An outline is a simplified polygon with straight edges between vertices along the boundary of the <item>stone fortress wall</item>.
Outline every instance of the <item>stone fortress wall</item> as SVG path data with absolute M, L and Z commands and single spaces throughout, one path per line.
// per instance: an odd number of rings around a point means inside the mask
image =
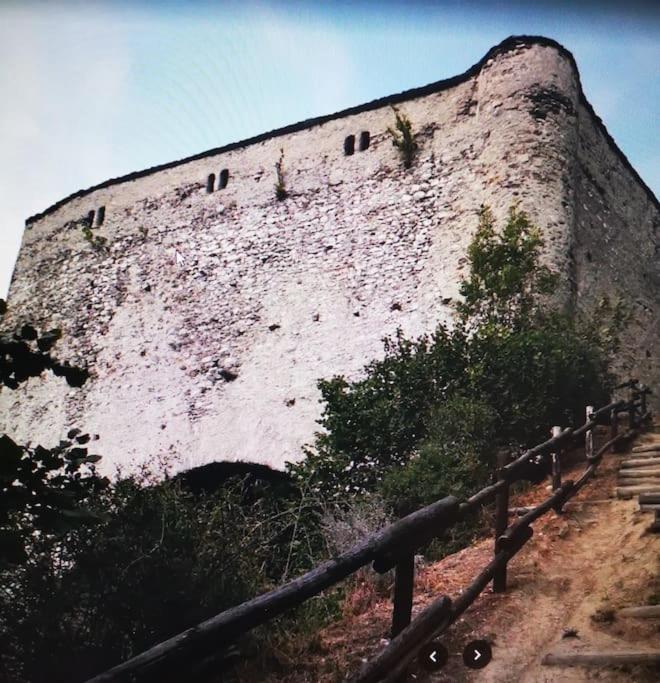
M 622 375 L 633 371 L 650 383 L 660 380 L 658 357 L 660 272 L 657 256 L 658 203 L 609 136 L 583 95 L 571 53 L 547 38 L 508 38 L 461 76 L 103 184 L 71 196 L 28 221 L 9 294 L 10 322 L 34 321 L 42 327 L 62 327 L 63 338 L 56 347 L 58 357 L 91 367 L 92 377 L 82 389 L 70 390 L 62 380 L 46 376 L 0 396 L 0 427 L 20 440 L 54 444 L 74 425 L 96 435 L 105 470 L 132 466 L 159 452 L 179 455 L 183 468 L 219 459 L 242 459 L 278 466 L 301 457 L 301 446 L 311 441 L 321 409 L 315 380 L 335 374 L 356 377 L 366 362 L 382 353 L 381 339 L 401 327 L 408 336 L 431 331 L 439 320 L 448 319 L 481 203 L 490 205 L 500 219 L 515 200 L 543 231 L 546 261 L 562 273 L 564 303 L 575 308 L 591 308 L 602 294 L 622 294 L 638 320 L 626 340 L 632 346 L 619 358 Z M 394 121 L 393 104 L 409 116 L 421 146 L 413 168 L 405 170 L 386 130 Z M 106 250 L 94 250 L 81 233 L 85 215 L 103 207 L 103 223 L 92 232 L 107 239 Z M 288 199 L 277 201 L 275 167 L 282 151 Z M 348 135 L 355 135 L 355 154 L 346 155 L 344 145 Z M 361 133 L 369 132 L 368 148 L 360 152 Z M 213 192 L 207 192 L 208 175 L 215 174 Z M 216 189 L 223 169 L 227 187 Z

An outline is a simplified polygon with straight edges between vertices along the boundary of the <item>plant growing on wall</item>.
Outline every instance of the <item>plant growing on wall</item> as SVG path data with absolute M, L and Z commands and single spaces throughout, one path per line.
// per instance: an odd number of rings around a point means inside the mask
M 275 166 L 277 181 L 275 185 L 275 191 L 277 200 L 282 201 L 288 197 L 288 193 L 285 184 L 285 175 L 283 167 L 284 153 L 283 148 L 281 148 L 279 160 L 276 162 Z
M 405 168 L 410 168 L 415 154 L 418 148 L 418 144 L 415 140 L 415 135 L 412 130 L 412 125 L 410 119 L 404 114 L 400 112 L 394 107 L 392 107 L 395 114 L 395 127 L 388 127 L 388 132 L 392 137 L 393 146 L 398 149 L 402 157 Z
M 107 239 L 102 236 L 93 234 L 90 224 L 85 223 L 83 226 L 82 231 L 84 237 L 95 251 L 101 251 L 107 248 Z

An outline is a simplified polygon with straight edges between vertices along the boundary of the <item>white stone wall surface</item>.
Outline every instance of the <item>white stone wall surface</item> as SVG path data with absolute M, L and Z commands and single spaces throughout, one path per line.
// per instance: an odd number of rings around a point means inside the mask
M 94 449 L 104 456 L 103 469 L 130 468 L 160 453 L 178 457 L 181 468 L 221 459 L 255 461 L 277 467 L 302 457 L 301 445 L 311 442 L 321 410 L 316 380 L 338 374 L 355 379 L 368 361 L 382 354 L 382 338 L 401 328 L 407 336 L 432 331 L 438 321 L 449 319 L 480 205 L 489 204 L 500 219 L 514 200 L 531 215 L 545 237 L 545 260 L 564 276 L 561 297 L 566 305 L 589 311 L 603 294 L 622 295 L 637 317 L 620 358 L 619 369 L 653 382 L 660 380 L 657 345 L 660 278 L 657 255 L 658 203 L 608 135 L 582 93 L 577 69 L 569 52 L 545 38 L 518 38 L 505 41 L 462 76 L 117 180 L 73 195 L 28 221 L 9 294 L 9 323 L 31 321 L 44 328 L 61 327 L 64 338 L 56 345 L 57 356 L 89 367 L 93 375 L 82 389 L 69 389 L 63 380 L 49 376 L 33 379 L 16 391 L 0 393 L 0 428 L 21 441 L 54 445 L 74 425 L 100 437 Z M 409 117 L 418 136 L 420 151 L 411 169 L 405 170 L 386 130 L 394 122 L 393 104 Z M 104 205 L 105 223 L 92 232 L 107 239 L 107 249 L 95 250 L 82 235 L 82 218 Z M 205 179 L 225 168 L 230 172 L 227 188 L 208 194 Z M 282 154 L 288 198 L 277 201 L 275 164 Z M 358 138 L 354 155 L 344 155 L 344 138 L 352 133 Z M 357 151 L 361 131 L 370 131 L 369 149 Z

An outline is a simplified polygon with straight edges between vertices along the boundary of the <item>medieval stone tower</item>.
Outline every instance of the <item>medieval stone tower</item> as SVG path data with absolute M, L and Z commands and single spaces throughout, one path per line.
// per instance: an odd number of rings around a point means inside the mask
M 103 455 L 106 471 L 117 463 L 130 465 L 156 453 L 171 452 L 183 456 L 182 467 L 219 459 L 245 459 L 277 466 L 301 456 L 301 445 L 311 440 L 320 411 L 316 379 L 339 373 L 354 378 L 366 362 L 382 353 L 381 338 L 401 327 L 408 336 L 429 331 L 450 312 L 480 204 L 489 204 L 500 219 L 516 200 L 544 234 L 547 262 L 562 273 L 565 304 L 587 310 L 604 294 L 622 295 L 636 317 L 618 362 L 619 370 L 659 384 L 660 276 L 657 255 L 658 201 L 621 153 L 583 95 L 575 62 L 569 52 L 548 38 L 509 38 L 460 76 L 107 182 L 74 194 L 28 220 L 9 295 L 10 324 L 30 320 L 44 328 L 62 327 L 57 356 L 89 367 L 93 373 L 84 388 L 71 390 L 58 378 L 43 377 L 0 397 L 0 428 L 23 441 L 53 445 L 74 425 L 101 437 L 95 450 Z M 419 153 L 411 169 L 405 170 L 386 130 L 394 122 L 393 104 L 408 116 L 418 136 Z M 281 157 L 288 198 L 277 200 L 275 165 Z M 83 236 L 82 227 L 91 224 L 93 237 L 107 240 L 99 249 Z

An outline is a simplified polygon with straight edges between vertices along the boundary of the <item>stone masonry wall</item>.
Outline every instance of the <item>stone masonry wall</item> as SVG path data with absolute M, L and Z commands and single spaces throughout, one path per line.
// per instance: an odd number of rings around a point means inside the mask
M 381 339 L 401 327 L 408 336 L 431 331 L 439 320 L 448 319 L 481 203 L 489 204 L 500 219 L 515 200 L 544 232 L 547 262 L 564 274 L 563 301 L 587 308 L 618 279 L 643 313 L 644 340 L 622 365 L 658 379 L 657 352 L 658 272 L 653 270 L 658 207 L 632 170 L 619 157 L 584 101 L 571 55 L 549 41 L 533 39 L 503 43 L 462 77 L 398 100 L 419 135 L 420 151 L 412 169 L 405 171 L 386 131 L 395 118 L 389 103 L 378 103 L 208 155 L 81 193 L 28 222 L 10 291 L 10 323 L 32 320 L 43 327 L 61 326 L 64 336 L 56 348 L 59 357 L 91 367 L 92 377 L 82 389 L 70 390 L 62 380 L 50 376 L 31 380 L 17 391 L 0 394 L 0 427 L 20 440 L 54 444 L 74 425 L 100 436 L 95 450 L 104 455 L 103 468 L 130 467 L 155 454 L 178 455 L 182 468 L 218 459 L 244 459 L 278 466 L 301 457 L 301 446 L 311 441 L 321 409 L 315 380 L 335 374 L 356 377 L 366 362 L 382 353 Z M 80 218 L 105 205 L 105 223 L 93 232 L 107 238 L 107 250 L 95 251 L 82 235 Z M 344 137 L 370 131 L 370 148 L 344 156 Z M 280 203 L 275 196 L 275 164 L 282 150 L 288 198 Z M 227 189 L 206 193 L 206 177 L 229 169 Z
M 578 145 L 571 185 L 574 216 L 570 254 L 572 278 L 573 299 L 579 310 L 590 311 L 604 295 L 612 300 L 621 299 L 632 317 L 622 338 L 621 348 L 615 366 L 622 378 L 633 376 L 657 389 L 651 401 L 655 409 L 660 408 L 660 360 L 658 342 L 660 335 L 660 265 L 658 239 L 660 220 L 657 200 L 631 173 L 619 157 L 613 154 L 611 147 L 602 130 L 593 125 L 593 115 L 582 104 L 579 109 Z

